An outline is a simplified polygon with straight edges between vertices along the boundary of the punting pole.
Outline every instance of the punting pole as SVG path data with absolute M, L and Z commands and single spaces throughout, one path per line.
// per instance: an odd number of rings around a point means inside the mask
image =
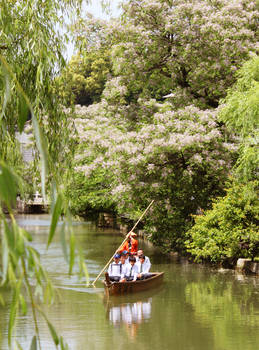
M 104 271 L 106 269 L 113 259 L 114 256 L 120 249 L 127 240 L 130 235 L 136 227 L 137 225 L 144 216 L 153 203 L 154 201 L 153 199 L 151 202 L 142 214 L 131 230 L 128 233 L 123 241 L 120 245 L 116 250 L 115 252 L 107 263 L 98 275 L 92 284 L 94 287 L 96 282 L 97 281 Z

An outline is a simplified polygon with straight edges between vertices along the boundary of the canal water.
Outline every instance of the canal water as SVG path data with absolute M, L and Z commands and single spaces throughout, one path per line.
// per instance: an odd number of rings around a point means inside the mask
M 152 271 L 165 271 L 165 282 L 160 288 L 128 296 L 105 299 L 101 281 L 96 283 L 96 288 L 88 287 L 75 276 L 69 277 L 68 268 L 64 260 L 58 234 L 50 248 L 46 252 L 46 245 L 50 221 L 47 215 L 18 216 L 18 222 L 33 234 L 35 247 L 40 253 L 43 264 L 48 271 L 57 290 L 58 297 L 55 304 L 46 309 L 49 319 L 73 350 L 120 350 L 136 349 L 147 350 L 151 349 L 198 350 L 259 350 L 259 279 L 252 276 L 244 276 L 229 270 L 219 271 L 186 262 L 174 262 L 167 256 L 161 255 L 159 250 L 141 241 L 138 243 L 152 262 Z M 91 281 L 93 281 L 122 240 L 122 236 L 117 231 L 97 229 L 91 222 L 73 223 L 77 239 L 83 250 Z M 29 349 L 31 340 L 34 334 L 34 327 L 30 310 L 27 315 L 19 317 L 16 329 L 16 338 L 25 350 Z M 10 294 L 2 291 L 7 305 L 4 307 L 0 306 L 0 350 L 8 350 L 8 340 L 7 333 L 9 312 Z M 39 318 L 42 350 L 55 350 L 47 325 L 44 320 Z

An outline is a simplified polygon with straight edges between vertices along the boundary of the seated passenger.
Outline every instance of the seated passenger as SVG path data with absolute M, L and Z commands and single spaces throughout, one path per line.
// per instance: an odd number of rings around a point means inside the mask
M 144 260 L 145 269 L 148 273 L 151 267 L 151 263 L 149 257 L 145 255 L 145 262 Z M 139 257 L 142 255 L 144 255 L 143 250 L 138 250 L 137 255 L 136 261 L 138 262 L 139 261 Z
M 122 268 L 121 269 L 121 274 L 122 278 L 125 276 L 126 272 L 127 265 L 129 265 L 129 261 L 128 263 L 129 258 L 127 258 L 128 254 L 128 252 L 127 251 L 123 251 L 121 255 L 121 258 L 120 259 Z
M 116 282 L 120 281 L 122 272 L 122 266 L 120 260 L 120 254 L 116 253 L 114 256 L 114 261 L 109 265 L 108 272 L 110 281 L 114 281 Z
M 125 251 L 122 251 L 121 256 L 125 256 L 126 261 L 125 261 L 127 265 L 129 262 L 129 252 L 127 250 L 123 250 Z
M 136 259 L 135 257 L 131 256 L 129 258 L 129 264 L 127 264 L 126 269 L 126 271 L 124 277 L 122 281 L 136 281 L 138 272 L 137 266 L 135 265 Z
M 149 272 L 150 266 L 146 264 L 145 263 L 146 257 L 144 255 L 140 255 L 142 256 L 139 256 L 139 260 L 136 264 L 138 271 L 137 279 L 143 280 L 141 279 L 146 279 L 152 276 L 151 272 L 150 274 Z

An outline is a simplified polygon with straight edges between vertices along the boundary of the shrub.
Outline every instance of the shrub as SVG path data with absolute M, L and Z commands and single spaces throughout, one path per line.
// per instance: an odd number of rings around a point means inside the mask
M 196 261 L 207 260 L 215 263 L 226 260 L 230 258 L 234 259 L 238 259 L 239 257 L 252 258 L 256 257 L 259 253 L 259 234 L 258 230 L 259 218 L 259 212 L 258 181 L 254 181 L 243 184 L 236 183 L 231 185 L 227 190 L 226 196 L 217 200 L 214 204 L 212 210 L 206 211 L 204 215 L 195 217 L 195 225 L 187 232 L 188 236 L 186 243 L 187 251 L 194 256 Z

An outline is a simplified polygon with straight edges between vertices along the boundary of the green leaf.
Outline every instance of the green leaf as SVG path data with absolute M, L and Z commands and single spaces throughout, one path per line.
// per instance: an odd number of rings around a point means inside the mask
M 9 346 L 11 346 L 12 336 L 13 329 L 15 325 L 16 316 L 18 311 L 19 301 L 18 303 L 20 291 L 21 281 L 18 282 L 20 283 L 18 283 L 13 291 L 13 295 L 10 312 L 8 330 L 8 342 Z
M 15 246 L 15 234 L 13 230 L 9 228 L 9 226 L 7 222 L 4 217 L 4 233 L 8 244 L 8 248 L 11 250 L 14 250 Z
M 19 299 L 22 310 L 23 315 L 26 315 L 27 313 L 27 304 L 22 294 L 20 294 L 19 297 Z
M 56 346 L 57 345 L 59 344 L 59 339 L 58 337 L 55 329 L 51 323 L 48 319 L 44 312 L 40 309 L 39 310 L 43 316 L 46 321 L 50 332 L 53 340 Z
M 24 253 L 25 249 L 25 245 L 23 233 L 21 229 L 17 224 L 15 220 L 13 220 L 13 234 L 15 238 L 15 255 L 18 256 L 22 255 Z
M 4 66 L 2 66 L 3 68 L 1 73 L 5 74 L 4 75 L 4 81 L 5 85 L 4 92 L 4 99 L 2 107 L 2 110 L 0 116 L 0 123 L 4 115 L 7 104 L 10 98 L 11 87 L 10 86 L 9 74 L 8 73 Z
M 73 267 L 75 258 L 75 238 L 73 232 L 70 237 L 70 255 L 69 270 L 69 274 L 73 273 L 72 272 Z
M 86 280 L 86 285 L 89 285 L 89 275 L 87 267 L 85 263 L 83 253 L 81 248 L 79 246 L 78 251 L 79 259 L 80 275 L 81 278 L 83 274 Z
M 60 340 L 60 344 L 61 350 L 67 350 L 70 348 L 68 346 L 64 341 L 63 337 L 61 335 Z
M 65 221 L 62 225 L 60 232 L 60 236 L 62 248 L 63 252 L 66 262 L 68 262 L 68 255 L 66 239 L 66 224 Z
M 22 346 L 21 346 L 17 340 L 15 340 L 16 349 L 17 347 L 19 350 L 23 350 Z
M 32 235 L 24 229 L 22 228 L 20 228 L 20 230 L 25 238 L 30 242 L 32 241 Z
M 18 116 L 18 122 L 19 132 L 22 132 L 24 128 L 24 126 L 28 118 L 29 112 L 29 107 L 23 95 L 20 95 L 19 103 Z
M 3 297 L 0 293 L 0 302 L 2 306 L 5 306 L 5 302 Z
M 60 217 L 62 208 L 62 198 L 61 194 L 58 194 L 57 198 L 52 215 L 52 217 L 50 229 L 47 246 L 48 248 L 54 236 L 55 232 L 59 217 Z
M 11 204 L 15 203 L 16 199 L 17 189 L 17 178 L 9 167 L 2 161 L 0 161 L 0 200 L 4 201 L 9 208 L 11 207 Z
M 35 335 L 32 339 L 30 347 L 30 350 L 37 350 L 37 339 Z
M 2 263 L 3 267 L 2 280 L 1 284 L 3 285 L 6 282 L 8 270 L 9 258 L 9 250 L 7 242 L 6 235 L 3 235 L 2 242 Z
M 50 331 L 52 338 L 55 344 L 58 345 L 59 343 L 59 339 L 57 335 L 56 331 L 52 324 L 47 320 L 46 319 L 48 326 L 48 327 Z

